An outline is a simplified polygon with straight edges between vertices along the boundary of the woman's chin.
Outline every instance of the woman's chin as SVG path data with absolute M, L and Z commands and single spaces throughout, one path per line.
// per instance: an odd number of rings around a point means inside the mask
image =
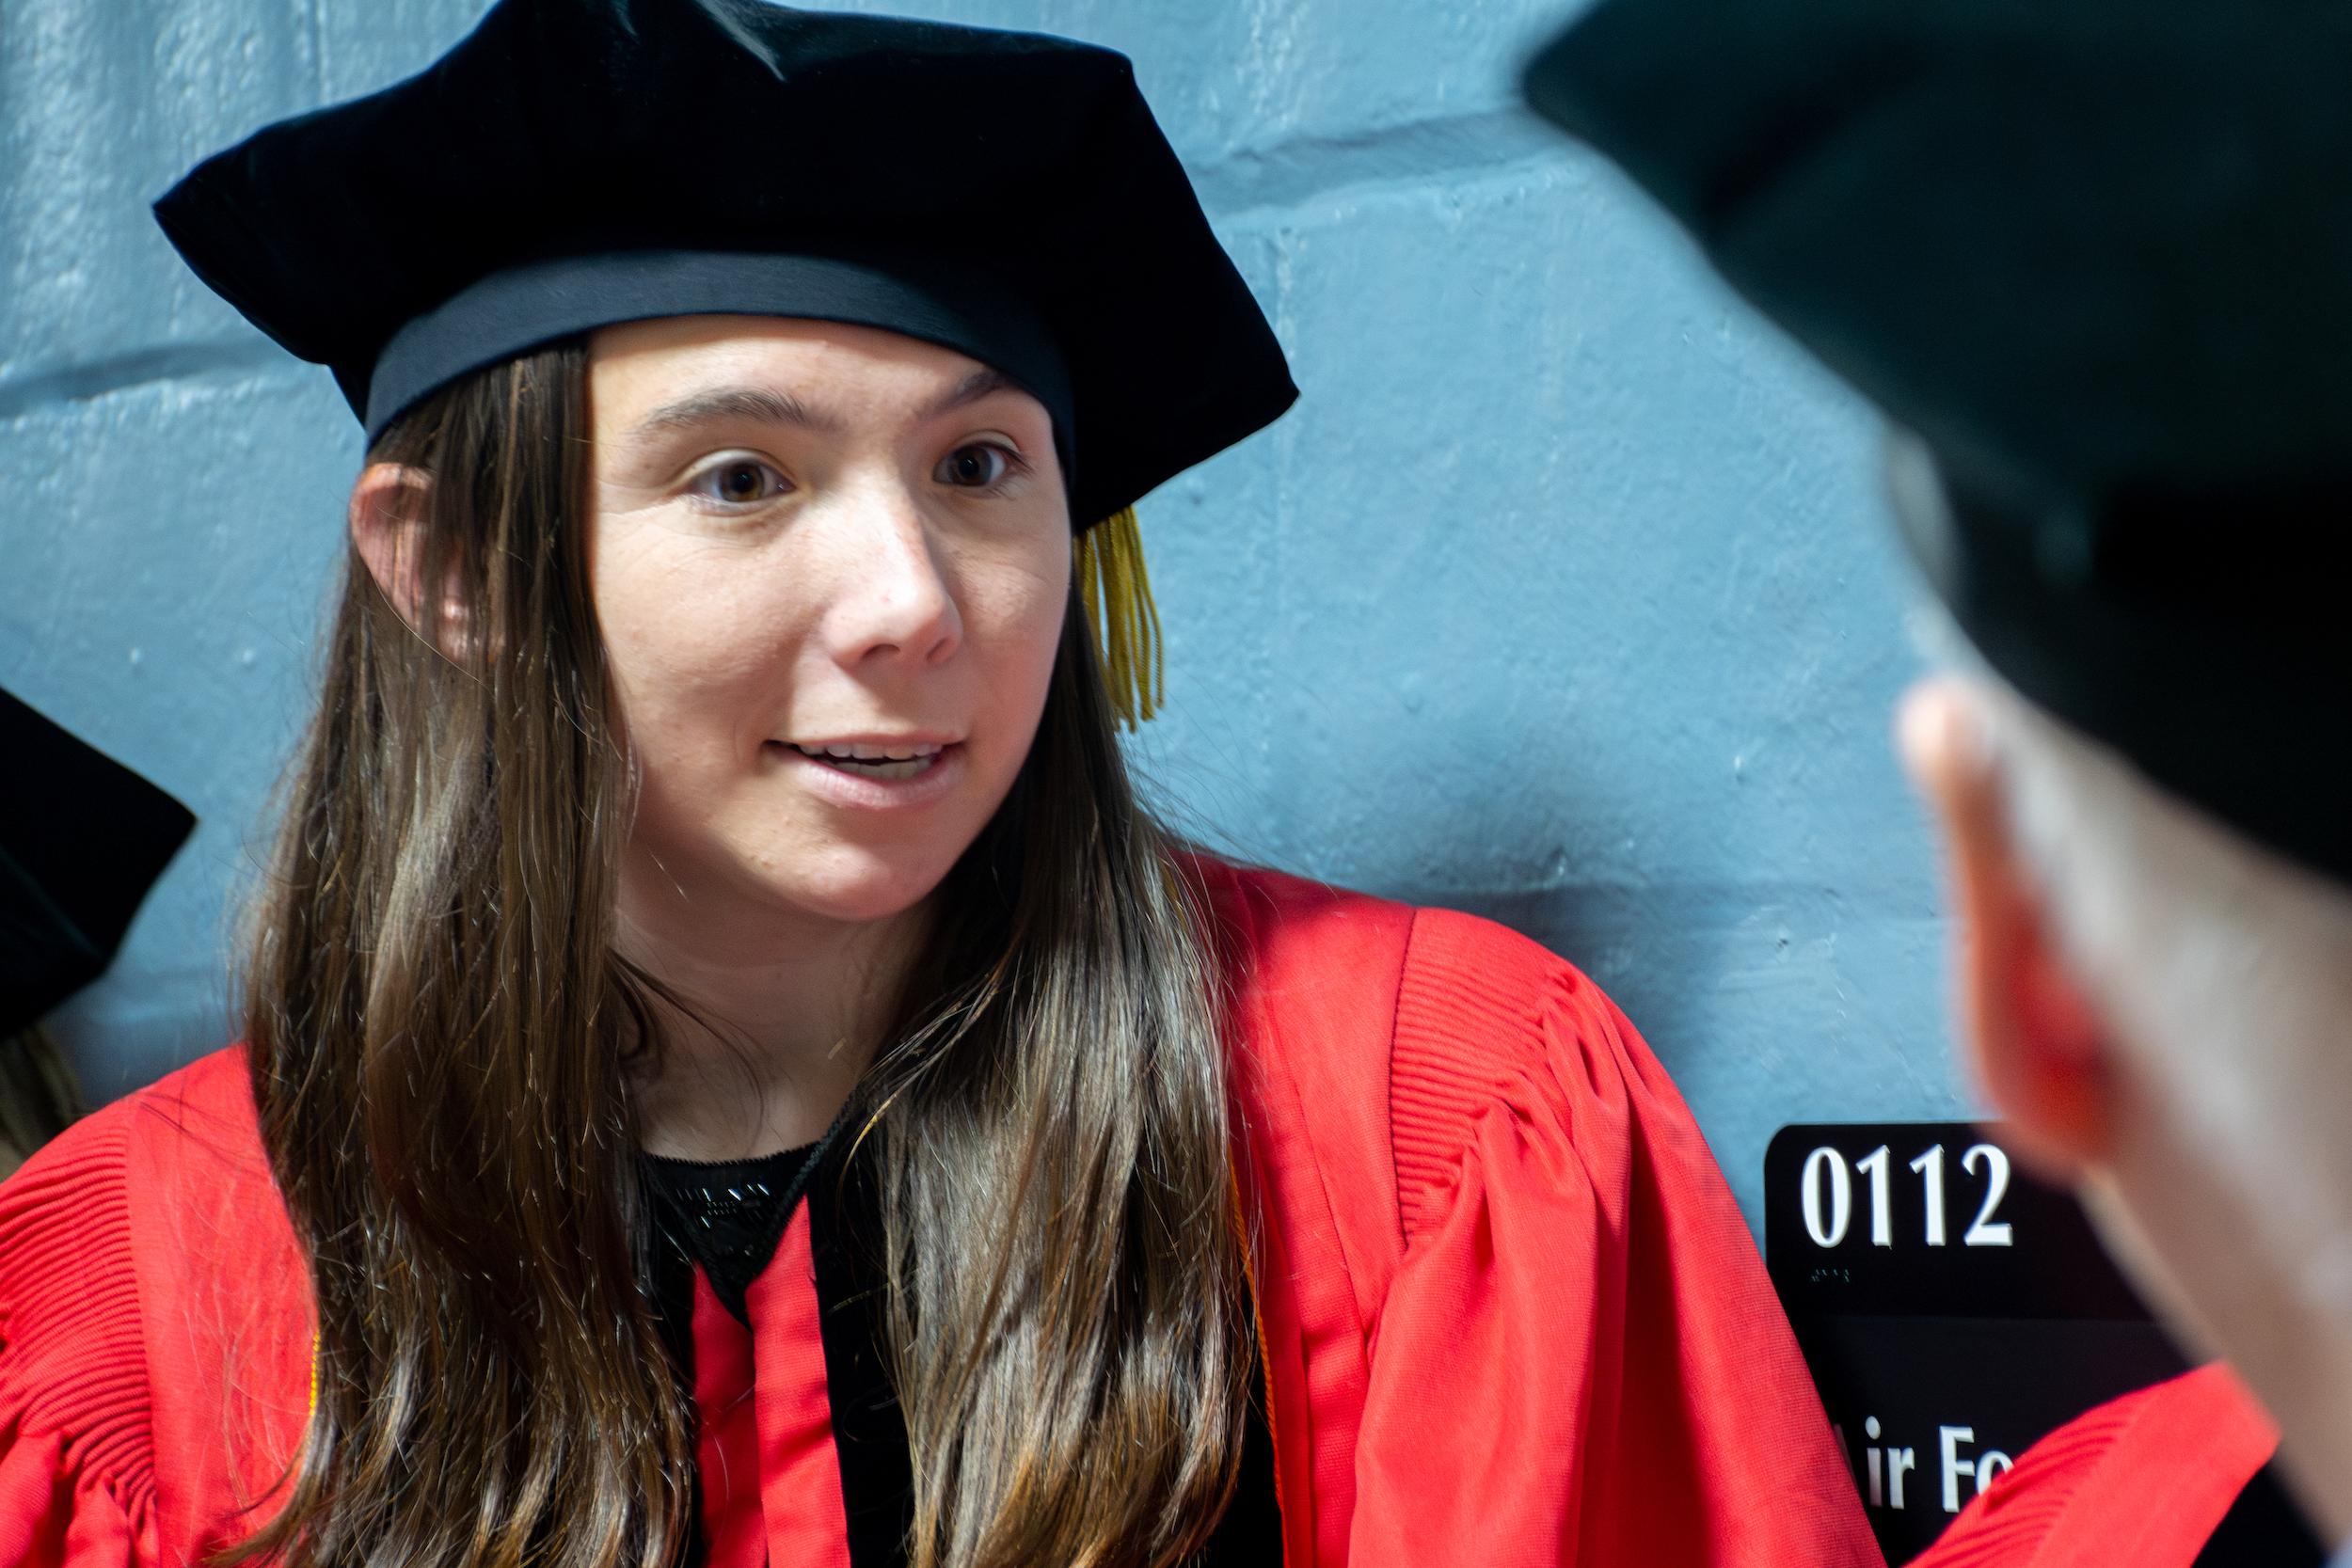
M 776 924 L 860 926 L 893 919 L 917 907 L 937 889 L 956 862 L 946 847 L 924 844 L 881 846 L 834 842 L 812 846 L 806 834 L 771 844 L 751 837 L 734 840 L 715 835 L 696 843 L 642 844 L 624 883 L 638 895 L 623 899 L 639 924 L 671 928 L 681 941 L 733 942 Z
M 838 865 L 800 866 L 788 884 L 767 883 L 770 898 L 809 918 L 846 925 L 863 925 L 893 919 L 918 906 L 938 887 L 953 862 L 904 865 L 877 858 L 854 856 Z

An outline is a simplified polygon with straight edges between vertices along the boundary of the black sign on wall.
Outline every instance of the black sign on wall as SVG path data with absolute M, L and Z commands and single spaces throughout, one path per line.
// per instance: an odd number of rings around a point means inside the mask
M 1812 1371 L 1889 1563 L 1902 1563 L 1932 1543 L 1963 1506 L 2037 1440 L 2098 1403 L 2183 1372 L 2188 1364 L 2108 1259 L 2074 1197 L 2021 1172 L 1994 1129 L 1962 1123 L 1790 1125 L 1774 1135 L 1764 1163 L 1768 1269 Z M 2201 1568 L 2318 1565 L 2325 1557 L 2267 1471 L 2247 1492 L 2198 1560 Z

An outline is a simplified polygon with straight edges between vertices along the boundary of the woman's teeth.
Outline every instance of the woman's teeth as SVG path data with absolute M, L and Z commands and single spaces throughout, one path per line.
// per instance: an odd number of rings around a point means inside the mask
M 857 775 L 886 780 L 908 780 L 928 771 L 935 763 L 943 748 L 936 744 L 912 744 L 904 746 L 852 744 L 804 745 L 793 742 L 793 749 L 816 760 Z

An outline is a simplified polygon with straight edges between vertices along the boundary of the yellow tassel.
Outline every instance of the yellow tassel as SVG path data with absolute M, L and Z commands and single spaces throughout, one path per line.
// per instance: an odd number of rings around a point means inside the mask
M 1106 691 L 1117 719 L 1131 730 L 1152 718 L 1165 703 L 1165 670 L 1161 624 L 1151 589 L 1136 512 L 1130 506 L 1095 524 L 1073 541 L 1076 572 L 1086 615 L 1093 636 Z

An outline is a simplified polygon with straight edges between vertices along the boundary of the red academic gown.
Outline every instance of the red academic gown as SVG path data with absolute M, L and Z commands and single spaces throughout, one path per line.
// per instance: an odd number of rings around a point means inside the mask
M 2095 1407 L 2041 1440 L 1967 1506 L 1932 1546 L 1909 1568 L 2191 1568 L 2240 1495 L 2278 1449 L 2278 1431 L 2252 1395 L 2224 1364 L 2212 1364 Z
M 1263 1560 L 1295 1568 L 1424 1568 L 1443 1562 L 1877 1568 L 1880 1554 L 1740 1216 L 1675 1087 L 1617 1008 L 1573 967 L 1491 923 L 1207 865 L 1237 1008 L 1233 1069 L 1244 1194 L 1261 1217 L 1255 1268 L 1281 1541 Z M 298 1248 L 265 1164 L 241 1056 L 225 1051 L 84 1120 L 0 1189 L 0 1567 L 186 1564 L 254 1528 L 294 1451 L 306 1413 L 311 1316 Z M 845 1534 L 841 1457 L 828 1395 L 804 1205 L 750 1297 L 747 1331 L 698 1282 L 693 1346 L 711 1568 L 856 1568 Z

